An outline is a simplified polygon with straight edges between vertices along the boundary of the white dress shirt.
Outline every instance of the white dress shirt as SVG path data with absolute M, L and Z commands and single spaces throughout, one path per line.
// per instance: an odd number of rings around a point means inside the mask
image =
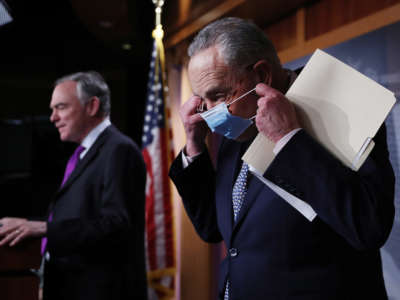
M 105 119 L 89 132 L 89 133 L 83 140 L 81 144 L 85 149 L 85 150 L 80 153 L 80 159 L 84 159 L 83 158 L 95 142 L 99 136 L 107 127 L 111 125 L 111 122 L 108 116 Z

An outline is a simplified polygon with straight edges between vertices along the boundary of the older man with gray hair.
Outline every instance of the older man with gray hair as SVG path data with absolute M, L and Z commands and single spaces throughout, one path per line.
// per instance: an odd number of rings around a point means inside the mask
M 294 107 L 284 95 L 296 77 L 295 73 L 282 67 L 272 44 L 258 27 L 251 22 L 236 18 L 224 18 L 211 23 L 198 33 L 189 48 L 188 74 L 194 95 L 181 106 L 180 113 L 186 134 L 186 145 L 171 166 L 170 174 L 182 198 L 186 210 L 200 237 L 208 242 L 225 242 L 227 253 L 221 265 L 219 285 L 219 298 L 226 300 L 284 300 L 387 299 L 383 280 L 379 250 L 389 236 L 394 216 L 394 175 L 389 160 L 384 126 L 375 137 L 375 148 L 358 172 L 352 171 L 329 153 L 302 128 Z M 275 158 L 263 175 L 267 185 L 249 172 L 249 166 L 241 161 L 241 157 L 259 132 L 275 144 Z M 216 168 L 214 168 L 205 143 L 206 135 L 211 131 L 223 136 L 218 155 Z M 296 197 L 309 204 L 318 216 L 311 222 L 286 202 Z
M 62 182 L 52 201 L 45 221 L 35 221 L 19 218 L 4 218 L 0 220 L 0 246 L 8 245 L 13 246 L 28 238 L 42 238 L 42 252 L 44 260 L 44 300 L 77 299 L 147 299 L 144 246 L 144 200 L 146 172 L 141 152 L 135 143 L 112 125 L 109 118 L 110 110 L 110 92 L 107 84 L 99 73 L 91 71 L 77 73 L 63 77 L 56 81 L 50 104 L 52 112 L 50 119 L 58 130 L 61 140 L 79 144 L 68 162 Z

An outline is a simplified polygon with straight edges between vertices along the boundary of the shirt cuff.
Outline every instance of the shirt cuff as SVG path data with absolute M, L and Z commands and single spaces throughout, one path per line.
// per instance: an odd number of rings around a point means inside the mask
M 182 153 L 181 158 L 182 156 L 182 163 L 183 169 L 184 169 L 190 165 L 197 157 L 201 155 L 201 153 L 198 154 L 190 157 L 185 154 L 184 151 L 185 153 L 184 149 L 180 152 Z
M 274 154 L 277 155 L 281 150 L 290 140 L 296 133 L 302 129 L 303 128 L 296 128 L 288 133 L 279 140 L 276 144 L 273 150 Z

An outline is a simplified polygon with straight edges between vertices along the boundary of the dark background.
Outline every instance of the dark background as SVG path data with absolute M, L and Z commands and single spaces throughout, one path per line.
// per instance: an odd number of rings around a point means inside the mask
M 49 105 L 54 81 L 61 76 L 78 71 L 96 70 L 104 76 L 110 87 L 112 106 L 111 121 L 122 131 L 129 136 L 140 146 L 147 79 L 152 45 L 151 32 L 154 26 L 154 7 L 151 0 L 130 1 L 126 0 L 43 0 L 39 1 L 23 0 L 6 0 L 14 20 L 10 23 L 0 27 L 0 97 L 1 101 L 0 122 L 0 216 L 36 216 L 43 215 L 51 198 L 61 181 L 66 162 L 74 145 L 60 142 L 58 133 L 49 121 L 50 112 Z

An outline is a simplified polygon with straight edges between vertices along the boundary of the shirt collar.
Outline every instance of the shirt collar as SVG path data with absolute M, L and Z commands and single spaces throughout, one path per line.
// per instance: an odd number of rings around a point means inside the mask
M 108 116 L 105 119 L 89 132 L 89 133 L 83 140 L 81 144 L 85 149 L 80 155 L 80 159 L 84 159 L 83 158 L 89 150 L 90 148 L 95 142 L 99 136 L 107 127 L 111 125 L 111 122 Z

